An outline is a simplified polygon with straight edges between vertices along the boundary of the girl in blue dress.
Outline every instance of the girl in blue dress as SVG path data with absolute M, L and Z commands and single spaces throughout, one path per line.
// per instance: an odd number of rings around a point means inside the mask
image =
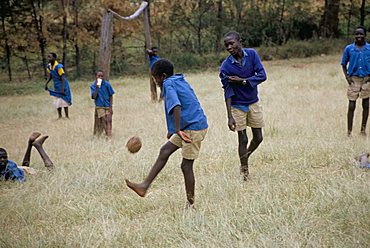
M 69 118 L 68 111 L 68 107 L 72 105 L 72 98 L 70 89 L 69 84 L 64 72 L 63 65 L 56 61 L 57 55 L 54 53 L 50 53 L 48 56 L 49 63 L 47 67 L 47 71 L 49 72 L 49 78 L 45 85 L 45 90 L 49 91 L 49 93 L 54 99 L 54 106 L 58 112 L 58 118 L 62 118 L 62 108 L 64 108 L 66 118 Z M 48 84 L 52 78 L 54 85 L 54 90 L 48 89 Z

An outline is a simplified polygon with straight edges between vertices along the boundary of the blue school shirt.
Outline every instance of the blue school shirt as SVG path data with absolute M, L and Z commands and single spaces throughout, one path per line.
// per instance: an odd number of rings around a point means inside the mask
M 360 49 L 353 43 L 349 45 L 346 46 L 344 50 L 341 62 L 341 65 L 346 66 L 348 65 L 347 71 L 347 75 L 350 76 L 355 76 L 363 78 L 363 77 L 370 76 L 370 44 L 366 42 L 364 46 Z
M 175 74 L 164 80 L 163 85 L 163 91 L 166 120 L 168 132 L 169 135 L 176 133 L 175 121 L 174 116 L 173 109 L 177 106 L 181 106 L 180 125 L 180 130 L 200 130 L 207 129 L 208 127 L 207 119 L 199 102 L 193 90 L 182 74 Z
M 263 66 L 257 53 L 254 49 L 250 48 L 243 48 L 243 57 L 241 63 L 240 63 L 230 54 L 223 62 L 220 68 L 220 77 L 224 91 L 224 95 L 225 99 L 231 98 L 231 102 L 232 106 L 249 105 L 254 103 L 258 101 L 258 92 L 257 85 L 261 83 L 266 80 L 266 73 Z M 228 81 L 228 76 L 237 76 L 246 80 L 247 80 L 247 85 L 231 84 Z
M 151 69 L 152 67 L 152 66 L 156 61 L 160 59 L 157 55 L 149 55 L 149 64 Z
M 102 80 L 102 83 L 99 89 L 98 90 L 97 97 L 95 100 L 95 105 L 98 107 L 111 107 L 110 102 L 110 96 L 111 96 L 115 93 L 112 87 L 108 81 Z M 91 95 L 92 97 L 95 90 L 96 86 L 95 85 L 95 80 L 94 82 L 90 87 L 91 91 Z
M 10 160 L 8 160 L 7 164 L 4 170 L 2 171 L 0 171 L 0 177 L 1 179 L 18 181 L 19 182 L 24 182 L 25 180 L 25 176 L 24 171 L 20 168 L 18 168 L 17 164 L 14 162 Z

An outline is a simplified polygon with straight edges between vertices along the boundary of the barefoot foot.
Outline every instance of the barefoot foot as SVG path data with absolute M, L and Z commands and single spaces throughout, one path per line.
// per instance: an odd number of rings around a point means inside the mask
M 37 146 L 42 146 L 45 141 L 49 136 L 44 136 L 40 137 L 40 138 L 36 140 L 31 144 L 34 144 L 32 145 L 36 147 Z
M 128 179 L 125 179 L 126 185 L 140 196 L 143 197 L 145 196 L 147 190 L 148 189 L 141 184 L 138 184 L 130 182 Z
M 29 140 L 29 142 L 32 143 L 42 134 L 39 132 L 34 132 L 30 135 Z
M 242 165 L 240 168 L 240 172 L 243 177 L 243 180 L 246 181 L 248 180 L 249 172 L 248 165 Z

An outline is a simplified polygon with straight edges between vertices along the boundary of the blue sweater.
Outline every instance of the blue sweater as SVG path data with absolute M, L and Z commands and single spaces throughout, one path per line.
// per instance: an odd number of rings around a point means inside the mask
M 220 75 L 221 81 L 223 86 L 225 99 L 231 98 L 231 105 L 249 105 L 254 103 L 258 101 L 258 92 L 257 85 L 261 83 L 267 79 L 266 74 L 263 66 L 257 53 L 254 49 L 250 48 L 243 48 L 243 54 L 242 63 L 240 63 L 230 54 L 223 62 L 220 68 Z M 233 84 L 228 83 L 228 76 L 237 76 L 244 79 L 248 81 L 247 85 Z

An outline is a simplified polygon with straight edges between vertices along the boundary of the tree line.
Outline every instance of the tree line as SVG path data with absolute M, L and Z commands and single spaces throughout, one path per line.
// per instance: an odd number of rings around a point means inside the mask
M 225 33 L 230 30 L 236 30 L 242 34 L 244 45 L 254 47 L 281 46 L 292 40 L 302 40 L 350 37 L 354 27 L 360 24 L 368 27 L 370 23 L 369 18 L 370 9 L 365 0 L 146 0 L 149 4 L 149 19 L 152 43 L 159 48 L 159 55 L 185 60 L 192 54 L 203 56 L 211 54 L 218 55 L 222 50 L 222 40 Z M 23 77 L 28 79 L 46 77 L 47 54 L 52 51 L 58 54 L 58 60 L 65 65 L 69 76 L 76 78 L 92 74 L 97 68 L 103 9 L 111 9 L 123 16 L 130 16 L 143 1 L 134 0 L 1 0 L 0 5 L 1 31 L 0 38 L 0 78 L 10 81 Z M 113 48 L 111 61 L 113 74 L 118 74 L 138 68 L 145 69 L 145 46 L 143 24 L 143 17 L 129 22 L 115 20 L 113 30 Z

